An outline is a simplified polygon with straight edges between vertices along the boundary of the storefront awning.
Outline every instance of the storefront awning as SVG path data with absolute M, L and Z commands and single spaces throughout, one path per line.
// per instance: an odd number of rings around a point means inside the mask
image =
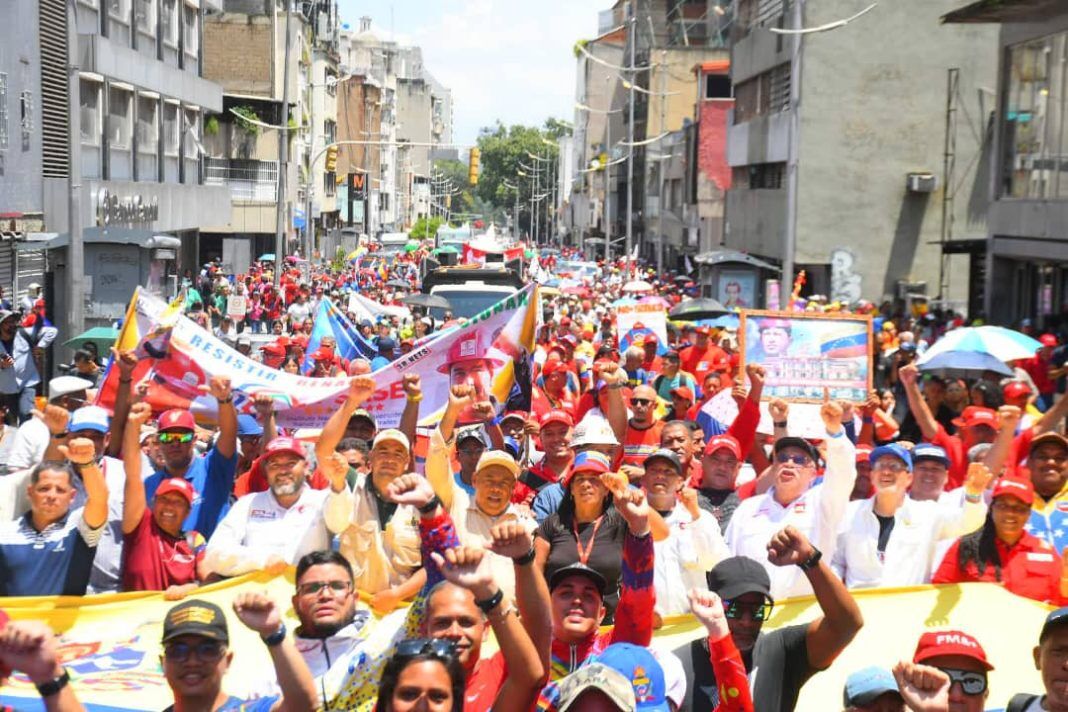
M 1063 0 L 978 0 L 941 17 L 942 23 L 1022 23 L 1043 22 L 1057 15 L 1064 15 L 1067 11 Z
M 776 272 L 781 272 L 780 268 L 743 252 L 728 250 L 718 250 L 714 251 L 708 251 L 697 255 L 694 260 L 698 265 L 710 266 L 722 264 L 737 263 L 744 264 Z
M 91 227 L 84 229 L 82 238 L 84 243 L 98 244 L 119 244 L 136 245 L 146 249 L 155 248 L 179 248 L 182 240 L 173 236 L 159 233 L 153 230 L 141 228 L 107 228 Z M 18 249 L 54 249 L 67 247 L 69 243 L 69 233 L 59 233 L 45 241 L 31 241 L 19 243 Z

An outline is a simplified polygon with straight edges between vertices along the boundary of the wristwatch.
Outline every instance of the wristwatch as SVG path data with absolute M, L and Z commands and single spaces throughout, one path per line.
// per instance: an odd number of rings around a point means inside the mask
M 68 670 L 64 667 L 62 670 L 62 674 L 48 682 L 38 684 L 34 685 L 42 698 L 50 697 L 58 693 L 70 683 L 70 676 Z
M 483 613 L 488 614 L 502 602 L 504 595 L 503 590 L 498 588 L 497 592 L 487 599 L 475 601 L 476 605 Z
M 267 636 L 260 638 L 267 647 L 274 647 L 282 643 L 286 636 L 287 630 L 285 625 L 283 622 L 275 632 Z
M 418 511 L 422 514 L 430 514 L 434 512 L 442 502 L 439 497 L 435 494 L 427 503 L 417 508 Z
M 809 558 L 804 561 L 799 563 L 798 566 L 804 571 L 808 571 L 818 566 L 819 563 L 822 557 L 822 552 L 814 547 L 813 548 L 813 553 Z

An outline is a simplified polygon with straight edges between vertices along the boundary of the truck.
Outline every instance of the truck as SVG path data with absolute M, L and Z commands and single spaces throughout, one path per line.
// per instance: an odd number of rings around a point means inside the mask
M 421 292 L 443 297 L 451 303 L 453 318 L 470 318 L 520 290 L 525 285 L 518 272 L 503 265 L 490 266 L 468 265 L 470 266 L 441 267 L 430 271 L 422 279 Z M 445 309 L 432 307 L 429 314 L 436 319 L 443 319 Z
M 382 233 L 378 240 L 380 246 L 377 253 L 381 256 L 394 256 L 403 252 L 405 246 L 410 240 L 408 233 L 400 232 L 395 232 L 391 233 Z

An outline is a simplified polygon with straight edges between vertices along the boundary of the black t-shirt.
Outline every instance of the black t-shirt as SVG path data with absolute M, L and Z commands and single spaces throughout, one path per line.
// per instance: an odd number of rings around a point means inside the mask
M 796 705 L 800 689 L 809 678 L 818 671 L 810 665 L 807 655 L 806 639 L 808 624 L 787 627 L 761 635 L 757 638 L 748 672 L 753 695 L 754 709 L 760 712 L 792 712 Z M 705 712 L 715 709 L 719 702 L 717 685 L 713 671 L 706 637 L 701 637 L 673 651 L 680 659 L 689 682 L 686 697 L 678 712 Z
M 879 533 L 877 545 L 877 551 L 881 553 L 885 552 L 891 532 L 892 532 L 896 520 L 894 516 L 886 517 L 876 514 L 879 525 Z
M 600 573 L 609 584 L 604 601 L 607 612 L 605 622 L 612 621 L 619 596 L 618 585 L 621 577 L 622 549 L 627 526 L 621 514 L 615 508 L 608 508 L 597 530 L 592 549 L 586 564 Z M 578 544 L 573 530 L 561 520 L 559 512 L 554 512 L 537 528 L 536 535 L 549 542 L 550 551 L 544 572 L 547 580 L 558 569 L 579 562 Z M 594 529 L 594 523 L 578 524 L 579 541 L 584 549 L 589 546 Z
M 698 489 L 698 505 L 700 509 L 710 512 L 717 520 L 721 531 L 725 531 L 735 510 L 741 501 L 736 491 L 732 489 Z
M 1058 368 L 1063 367 L 1068 360 L 1068 345 L 1063 345 L 1056 348 L 1051 355 L 1050 366 Z M 1068 381 L 1064 375 L 1056 380 L 1055 393 L 1066 393 L 1066 385 Z

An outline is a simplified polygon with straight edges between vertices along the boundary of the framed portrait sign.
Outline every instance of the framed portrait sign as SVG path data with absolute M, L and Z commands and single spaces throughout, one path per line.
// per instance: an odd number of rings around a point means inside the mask
M 767 373 L 762 399 L 782 398 L 786 401 L 816 403 L 822 402 L 825 388 L 832 399 L 863 403 L 872 387 L 872 321 L 870 315 L 809 313 L 742 310 L 738 332 L 742 368 L 749 363 L 758 363 L 766 369 Z

